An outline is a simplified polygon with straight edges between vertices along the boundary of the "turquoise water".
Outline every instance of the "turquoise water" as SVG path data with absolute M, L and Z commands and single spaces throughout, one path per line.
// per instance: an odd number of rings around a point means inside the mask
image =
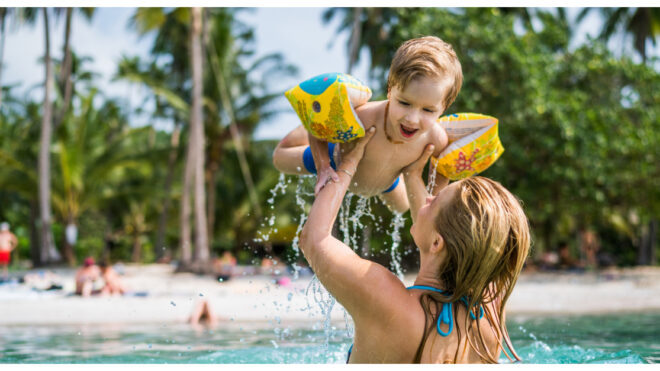
M 223 323 L 215 329 L 201 328 L 195 329 L 188 325 L 91 325 L 69 326 L 10 326 L 0 327 L 0 348 L 2 352 L 0 363 L 343 363 L 351 340 L 341 323 L 328 334 L 319 324 L 301 324 L 298 328 L 278 326 L 269 323 L 245 325 L 233 323 Z M 512 316 L 508 320 L 510 334 L 520 356 L 528 363 L 660 363 L 660 313 L 645 314 L 556 317 L 549 318 Z

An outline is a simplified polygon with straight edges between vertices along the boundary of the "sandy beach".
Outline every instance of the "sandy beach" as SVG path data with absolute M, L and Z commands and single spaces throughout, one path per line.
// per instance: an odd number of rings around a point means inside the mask
M 258 275 L 240 274 L 225 282 L 218 282 L 212 277 L 181 273 L 175 274 L 173 266 L 153 264 L 140 266 L 125 265 L 122 279 L 133 292 L 146 294 L 146 296 L 128 295 L 120 297 L 99 297 L 83 298 L 71 295 L 74 290 L 74 269 L 59 269 L 53 271 L 63 286 L 62 290 L 44 291 L 32 284 L 7 283 L 0 285 L 0 325 L 26 325 L 98 323 L 166 323 L 185 322 L 197 301 L 208 300 L 221 322 L 269 322 L 286 323 L 323 321 L 325 317 L 325 298 L 311 286 L 312 276 L 303 276 L 285 286 L 277 285 L 273 277 Z M 507 307 L 507 313 L 511 315 L 552 315 L 655 311 L 660 311 L 660 268 L 639 267 L 632 269 L 620 269 L 597 273 L 565 273 L 555 272 L 522 274 Z M 338 303 L 331 310 L 332 321 L 345 321 L 344 312 Z M 403 283 L 410 285 L 415 275 L 407 275 Z

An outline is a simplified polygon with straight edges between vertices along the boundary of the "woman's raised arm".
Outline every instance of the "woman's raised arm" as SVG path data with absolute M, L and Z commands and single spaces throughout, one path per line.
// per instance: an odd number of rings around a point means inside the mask
M 405 293 L 403 285 L 391 272 L 381 265 L 359 257 L 351 248 L 332 236 L 331 231 L 344 196 L 359 162 L 363 156 L 365 147 L 375 132 L 374 126 L 352 148 L 343 154 L 342 161 L 337 168 L 338 182 L 330 181 L 321 189 L 313 204 L 307 221 L 302 231 L 300 245 L 305 257 L 321 282 L 328 290 L 349 312 L 356 319 L 369 308 L 375 306 L 383 309 L 387 307 L 380 301 L 392 299 L 382 292 L 398 287 Z

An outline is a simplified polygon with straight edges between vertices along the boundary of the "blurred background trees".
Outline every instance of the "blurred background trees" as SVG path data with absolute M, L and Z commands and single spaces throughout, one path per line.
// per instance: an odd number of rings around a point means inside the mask
M 281 178 L 270 162 L 276 141 L 256 141 L 251 138 L 260 123 L 278 113 L 271 103 L 283 93 L 272 89 L 266 83 L 297 71 L 281 54 L 255 55 L 253 26 L 240 22 L 235 14 L 247 10 L 232 8 L 168 8 L 138 8 L 128 27 L 141 35 L 155 34 L 149 59 L 126 56 L 118 63 L 116 77 L 147 89 L 150 104 L 131 109 L 125 102 L 106 97 L 96 88 L 94 71 L 88 57 L 77 55 L 67 36 L 61 52 L 49 46 L 43 60 L 53 59 L 51 73 L 45 72 L 43 90 L 51 80 L 52 94 L 41 102 L 16 94 L 13 86 L 3 86 L 0 110 L 0 219 L 9 221 L 20 240 L 20 256 L 38 266 L 56 263 L 61 255 L 70 266 L 86 255 L 138 262 L 178 260 L 181 270 L 208 271 L 210 259 L 229 249 L 244 263 L 251 263 L 256 256 L 275 255 L 292 262 L 298 258 L 291 247 L 303 209 L 296 197 L 297 177 L 285 177 L 286 194 L 272 191 Z M 560 241 L 568 241 L 574 254 L 585 259 L 584 244 L 597 244 L 602 260 L 620 265 L 657 264 L 657 220 L 660 213 L 660 107 L 658 59 L 646 46 L 655 44 L 660 27 L 656 8 L 588 8 L 569 18 L 564 8 L 331 8 L 324 12 L 323 20 L 341 19 L 336 32 L 349 34 L 347 70 L 367 55 L 374 99 L 384 99 L 390 59 L 404 40 L 423 35 L 436 35 L 453 45 L 463 66 L 464 82 L 460 95 L 447 112 L 482 112 L 500 119 L 500 135 L 506 150 L 498 162 L 483 174 L 501 182 L 523 201 L 534 232 L 533 255 L 555 250 Z M 362 253 L 387 265 L 390 258 L 392 214 L 377 201 L 370 202 L 374 218 L 362 221 L 373 226 L 370 238 L 360 245 Z M 9 18 L 26 28 L 37 17 L 64 15 L 67 21 L 75 10 L 92 17 L 93 9 L 2 9 L 0 16 L 2 36 Z M 52 206 L 52 245 L 43 244 L 43 201 L 40 207 L 39 186 L 48 180 L 43 171 L 46 164 L 51 178 L 48 206 Z M 601 34 L 578 45 L 572 44 L 578 24 L 591 12 L 603 18 Z M 172 123 L 169 131 L 131 125 L 133 115 L 144 112 L 143 106 L 155 106 L 151 118 Z M 407 231 L 409 219 L 402 233 L 403 264 L 414 268 L 415 256 Z M 192 52 L 193 40 L 199 40 L 199 51 Z M 612 48 L 613 37 L 622 41 Z

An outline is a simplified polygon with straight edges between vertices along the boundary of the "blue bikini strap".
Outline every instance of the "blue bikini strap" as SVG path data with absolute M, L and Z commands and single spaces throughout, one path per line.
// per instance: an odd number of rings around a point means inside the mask
M 436 327 L 437 331 L 441 336 L 445 337 L 449 335 L 453 330 L 453 322 L 452 303 L 442 303 L 442 309 L 440 314 L 436 323 Z M 415 285 L 407 288 L 408 289 L 415 289 L 428 290 L 436 292 L 448 296 L 449 294 L 440 289 L 435 288 L 430 286 L 419 285 Z M 479 309 L 479 319 L 483 318 L 483 308 L 480 304 Z M 448 329 L 446 332 L 441 330 L 441 324 L 443 323 L 448 325 Z M 468 302 L 466 297 L 462 297 L 460 300 L 468 307 Z M 473 314 L 471 310 L 468 310 L 472 319 L 476 319 L 475 315 Z

